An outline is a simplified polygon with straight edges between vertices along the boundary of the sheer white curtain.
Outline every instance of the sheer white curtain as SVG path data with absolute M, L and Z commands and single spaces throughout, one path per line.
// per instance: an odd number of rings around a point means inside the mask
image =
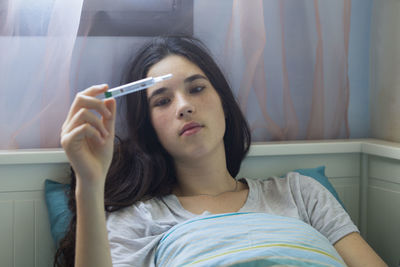
M 374 0 L 374 9 L 372 21 L 371 38 L 371 135 L 375 138 L 385 139 L 391 141 L 400 142 L 400 45 L 400 1 L 392 0 L 386 0 L 382 1 Z
M 357 34 L 361 32 L 369 32 L 369 24 L 363 25 L 356 18 L 369 16 L 369 11 L 358 8 L 371 0 L 351 0 L 329 1 L 307 0 L 217 0 L 193 1 L 193 9 L 186 15 L 193 20 L 193 34 L 205 42 L 225 72 L 229 80 L 252 129 L 254 141 L 306 139 L 324 139 L 358 137 L 368 137 L 368 126 L 352 137 L 352 126 L 349 120 L 349 110 L 352 106 L 351 99 L 362 100 L 359 110 L 368 103 L 368 90 L 360 91 L 350 97 L 351 79 L 356 80 L 364 76 L 360 74 L 366 68 L 354 67 L 349 78 L 349 61 L 356 67 L 361 57 L 368 57 L 369 46 L 363 46 L 362 50 L 351 54 L 351 44 L 358 46 L 362 42 Z M 103 12 L 86 13 L 84 21 L 81 17 L 86 6 L 104 5 L 105 1 L 73 0 L 5 0 L 0 6 L 0 149 L 59 147 L 60 129 L 75 93 L 93 84 L 107 83 L 113 86 L 118 84 L 127 62 L 139 45 L 149 38 L 145 36 L 87 36 L 99 14 L 113 20 Z M 151 8 L 159 10 L 173 8 L 181 1 L 169 0 L 151 0 Z M 142 6 L 148 2 L 141 0 L 123 1 L 115 1 L 130 6 L 132 12 L 138 11 L 135 16 L 140 16 Z M 156 15 L 148 23 L 160 24 Z
M 6 12 L 2 14 L 2 22 L 0 42 L 0 96 L 0 122 L 1 128 L 0 135 L 1 139 L 0 148 L 58 147 L 60 130 L 65 112 L 69 108 L 71 96 L 71 89 L 69 79 L 72 55 L 79 26 L 83 0 L 66 1 L 62 0 L 43 0 L 39 1 L 13 0 L 5 2 Z
M 224 46 L 214 45 L 236 91 L 240 104 L 248 119 L 252 129 L 254 141 L 274 140 L 350 138 L 350 129 L 348 118 L 349 95 L 348 59 L 351 6 L 351 0 L 333 1 L 292 1 L 288 0 L 272 1 L 255 0 L 251 2 L 236 0 L 231 4 L 232 15 L 226 28 L 217 26 L 219 22 L 216 18 L 212 27 L 208 21 L 208 28 L 221 29 L 221 33 L 202 31 L 201 33 L 210 43 L 223 42 Z M 208 7 L 204 4 L 204 13 Z

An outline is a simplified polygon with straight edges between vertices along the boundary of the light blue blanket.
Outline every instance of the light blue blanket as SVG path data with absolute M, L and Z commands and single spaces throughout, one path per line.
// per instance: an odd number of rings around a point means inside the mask
M 214 215 L 202 216 L 186 221 L 175 226 L 165 233 L 156 250 L 155 259 L 156 266 L 279 266 L 346 266 L 334 248 L 325 237 L 309 225 L 296 219 L 262 213 L 229 213 Z

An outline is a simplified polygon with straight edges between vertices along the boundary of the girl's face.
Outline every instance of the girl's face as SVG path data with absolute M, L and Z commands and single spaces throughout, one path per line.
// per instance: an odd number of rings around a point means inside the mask
M 163 146 L 175 160 L 185 160 L 190 158 L 194 159 L 205 156 L 219 148 L 224 147 L 223 138 L 225 131 L 225 117 L 220 98 L 218 94 L 206 76 L 199 67 L 182 56 L 174 55 L 170 55 L 151 67 L 147 77 L 155 77 L 171 73 L 173 75 L 171 79 L 159 83 L 147 89 L 147 95 L 151 120 L 153 126 L 160 141 Z

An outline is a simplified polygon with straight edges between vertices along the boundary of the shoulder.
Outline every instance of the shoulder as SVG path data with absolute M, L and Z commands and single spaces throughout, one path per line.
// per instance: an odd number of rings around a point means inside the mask
M 247 182 L 254 186 L 262 189 L 262 191 L 276 191 L 277 189 L 280 191 L 284 190 L 285 191 L 289 190 L 290 191 L 300 191 L 304 189 L 308 189 L 319 190 L 324 187 L 317 181 L 313 178 L 306 176 L 300 174 L 296 172 L 290 172 L 281 177 L 273 176 L 267 178 L 259 179 L 246 179 Z
M 309 224 L 316 229 L 330 240 L 332 244 L 349 233 L 358 231 L 356 227 L 352 222 L 349 216 L 338 201 L 330 191 L 318 181 L 311 177 L 302 175 L 296 172 L 289 172 L 283 177 L 270 177 L 265 179 L 253 180 L 247 179 L 250 187 L 253 186 L 259 193 L 259 199 L 263 204 L 263 206 L 271 206 L 272 211 L 285 216 L 298 218 Z
M 306 205 L 312 205 L 324 203 L 330 205 L 334 202 L 339 202 L 339 198 L 335 196 L 336 192 L 333 188 L 328 181 L 330 189 L 324 185 L 319 181 L 312 177 L 306 176 L 296 172 L 289 172 L 283 179 L 287 182 L 293 196 L 294 195 L 298 203 L 300 200 Z
M 250 188 L 253 188 L 255 198 L 262 202 L 269 203 L 274 206 L 278 206 L 282 208 L 293 209 L 292 213 L 296 213 L 305 222 L 309 223 L 309 213 L 312 211 L 316 204 L 323 205 L 321 204 L 331 205 L 332 202 L 337 202 L 334 196 L 319 182 L 314 179 L 314 178 L 302 175 L 296 172 L 290 172 L 282 177 L 270 177 L 265 179 L 253 180 L 247 179 Z
M 322 182 L 318 181 L 312 177 L 306 176 L 296 172 L 291 172 L 286 175 L 286 178 L 290 184 L 293 191 L 301 194 L 302 198 L 305 200 L 309 198 L 314 199 L 326 198 L 332 201 L 339 201 L 339 199 L 335 196 L 336 192 L 330 183 L 326 180 L 327 185 L 323 185 Z

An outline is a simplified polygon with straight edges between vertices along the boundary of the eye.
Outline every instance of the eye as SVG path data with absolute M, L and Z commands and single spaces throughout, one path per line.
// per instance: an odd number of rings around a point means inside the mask
M 160 99 L 155 101 L 154 106 L 159 106 L 159 107 L 167 105 L 170 101 L 170 99 L 168 98 L 162 98 Z
M 192 93 L 198 93 L 202 91 L 205 87 L 206 86 L 196 86 L 192 88 L 191 88 L 189 92 Z

